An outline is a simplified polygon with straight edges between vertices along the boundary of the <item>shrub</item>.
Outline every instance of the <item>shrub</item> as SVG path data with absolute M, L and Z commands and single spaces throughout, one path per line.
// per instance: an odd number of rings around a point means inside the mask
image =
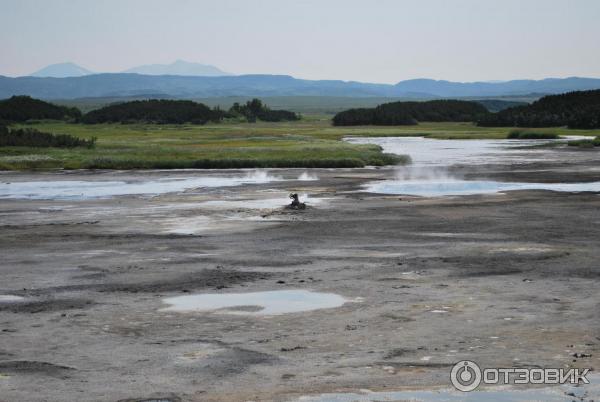
M 39 147 L 55 147 L 64 148 L 83 147 L 92 148 L 95 146 L 96 136 L 89 140 L 82 139 L 70 135 L 62 134 L 54 134 L 42 132 L 31 128 L 23 129 L 9 129 L 5 128 L 0 130 L 0 146 L 16 146 Z
M 545 132 L 541 132 L 521 130 L 513 130 L 507 135 L 507 139 L 557 139 L 560 137 L 554 133 Z
M 268 122 L 293 121 L 299 120 L 300 116 L 293 112 L 285 110 L 272 110 L 267 105 L 263 104 L 261 100 L 255 98 L 243 105 L 236 102 L 229 110 L 227 117 L 244 116 L 248 122 L 252 123 L 256 122 L 256 119 Z

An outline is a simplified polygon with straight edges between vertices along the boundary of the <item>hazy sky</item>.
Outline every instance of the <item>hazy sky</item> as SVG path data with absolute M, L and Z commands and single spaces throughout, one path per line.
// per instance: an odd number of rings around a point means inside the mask
M 462 81 L 579 76 L 600 77 L 600 0 L 270 0 L 0 0 L 0 74 L 11 76 L 26 75 L 48 64 L 71 61 L 93 71 L 114 72 L 140 64 L 167 63 L 180 59 L 210 64 L 236 74 L 260 73 L 283 74 L 312 79 L 336 79 L 392 83 L 406 79 L 422 77 Z

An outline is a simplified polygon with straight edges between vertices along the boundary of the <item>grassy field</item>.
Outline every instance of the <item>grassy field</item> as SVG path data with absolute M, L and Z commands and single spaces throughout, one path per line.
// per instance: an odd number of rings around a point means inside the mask
M 466 123 L 422 123 L 417 126 L 379 127 L 332 127 L 328 116 L 312 115 L 298 122 L 278 123 L 227 123 L 204 125 L 123 125 L 119 124 L 91 125 L 45 122 L 29 125 L 39 130 L 59 134 L 69 134 L 86 139 L 98 137 L 95 149 L 78 148 L 66 149 L 56 148 L 0 147 L 0 169 L 64 168 L 68 169 L 91 168 L 105 169 L 232 168 L 261 167 L 358 167 L 368 165 L 384 165 L 406 163 L 407 158 L 384 154 L 378 146 L 349 144 L 340 140 L 347 136 L 426 136 L 443 139 L 505 138 L 512 128 L 485 128 Z M 600 130 L 572 130 L 560 129 L 539 129 L 544 132 L 550 131 L 560 135 L 600 135 Z

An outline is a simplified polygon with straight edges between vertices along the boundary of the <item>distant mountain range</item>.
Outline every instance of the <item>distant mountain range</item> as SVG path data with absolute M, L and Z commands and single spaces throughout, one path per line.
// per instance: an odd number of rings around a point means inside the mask
M 155 97 L 186 98 L 199 98 L 233 96 L 331 96 L 354 97 L 395 97 L 423 99 L 473 97 L 502 97 L 551 94 L 590 89 L 600 89 L 600 79 L 574 77 L 561 79 L 521 80 L 501 82 L 478 82 L 464 83 L 423 79 L 402 81 L 396 84 L 380 84 L 333 80 L 306 80 L 284 75 L 250 75 L 207 77 L 167 75 L 146 75 L 126 73 L 116 74 L 96 74 L 77 77 L 59 78 L 22 77 L 13 78 L 0 76 L 0 98 L 5 98 L 15 95 L 25 95 L 45 99 L 70 99 L 92 97 L 112 97 L 135 96 L 151 94 Z
M 190 76 L 227 76 L 232 74 L 223 71 L 214 66 L 187 62 L 182 60 L 178 60 L 171 64 L 160 64 L 144 65 L 136 67 L 123 71 L 125 73 L 133 73 L 147 75 L 167 75 Z
M 77 77 L 94 74 L 93 72 L 82 67 L 76 64 L 70 62 L 54 64 L 47 66 L 29 75 L 35 77 L 51 77 L 60 78 L 73 77 Z
M 226 76 L 231 74 L 223 71 L 214 66 L 189 62 L 181 60 L 177 60 L 173 63 L 169 64 L 156 64 L 137 66 L 121 72 L 126 73 L 133 73 L 147 75 L 166 75 L 189 76 Z M 45 67 L 29 75 L 35 77 L 48 77 L 57 78 L 78 77 L 95 74 L 97 74 L 71 62 L 53 64 Z

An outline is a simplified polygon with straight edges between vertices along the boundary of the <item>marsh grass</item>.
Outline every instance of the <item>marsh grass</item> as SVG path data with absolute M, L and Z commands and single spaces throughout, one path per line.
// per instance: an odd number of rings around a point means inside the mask
M 43 132 L 36 129 L 27 127 L 8 130 L 4 128 L 4 132 L 0 133 L 0 147 L 9 146 L 42 147 L 71 148 L 80 147 L 93 148 L 96 141 L 96 136 L 89 139 L 83 139 L 67 134 L 56 134 L 47 132 Z
M 53 168 L 76 169 L 82 168 L 97 169 L 155 169 L 200 168 L 313 167 L 323 168 L 377 166 L 407 163 L 408 158 L 383 153 L 380 147 L 375 145 L 356 145 L 340 141 L 343 135 L 319 136 L 313 124 L 299 124 L 272 123 L 256 124 L 240 123 L 205 126 L 187 125 L 166 125 L 136 124 L 132 125 L 104 124 L 90 126 L 52 122 L 37 122 L 36 129 L 45 131 L 62 132 L 84 139 L 98 138 L 94 149 L 80 148 L 69 149 L 49 148 L 41 150 L 33 147 L 13 146 L 0 147 L 0 169 L 38 169 Z M 41 154 L 45 158 L 31 156 Z
M 86 168 L 111 169 L 225 168 L 282 167 L 359 167 L 369 165 L 380 166 L 407 163 L 409 158 L 385 154 L 378 145 L 351 144 L 341 140 L 346 137 L 355 136 L 383 137 L 388 136 L 424 136 L 443 139 L 505 139 L 510 129 L 477 127 L 469 123 L 422 123 L 417 126 L 389 127 L 358 126 L 352 127 L 333 127 L 327 118 L 313 117 L 294 122 L 265 123 L 261 122 L 255 124 L 236 122 L 203 125 L 102 124 L 94 125 L 72 124 L 61 122 L 38 122 L 34 128 L 47 132 L 58 132 L 84 139 L 98 138 L 94 149 L 80 148 L 64 149 L 58 148 L 0 147 L 0 169 L 50 169 L 54 168 L 75 169 Z M 600 130 L 580 130 L 552 129 L 556 134 L 599 135 Z M 39 155 L 46 157 L 40 160 Z
M 582 148 L 590 148 L 599 147 L 600 145 L 600 136 L 593 139 L 586 139 L 569 141 L 568 144 L 570 146 L 574 146 Z

